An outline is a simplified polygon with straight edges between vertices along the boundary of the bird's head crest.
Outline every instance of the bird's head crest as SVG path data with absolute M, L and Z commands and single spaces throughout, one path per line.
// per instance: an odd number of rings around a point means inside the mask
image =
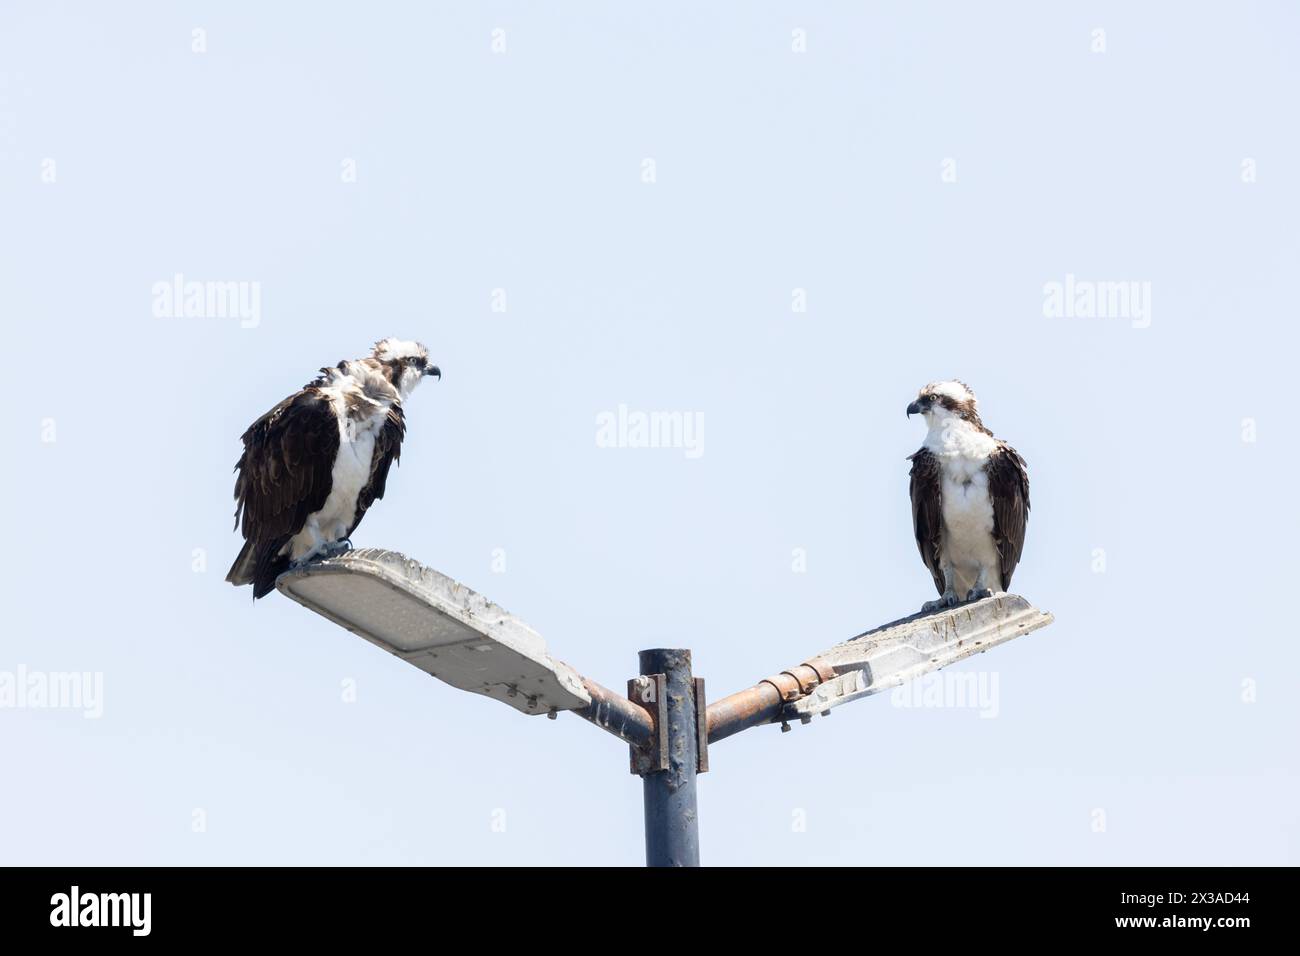
M 427 348 L 419 342 L 388 337 L 376 342 L 372 357 L 382 365 L 393 386 L 397 389 L 404 400 L 425 376 L 441 377 L 440 369 L 429 361 Z
M 941 402 L 951 408 L 962 406 L 977 407 L 977 400 L 972 388 L 957 379 L 930 383 L 921 390 L 921 395 L 929 395 L 935 401 Z
M 921 413 L 932 425 L 935 418 L 962 419 L 983 431 L 987 431 L 980 420 L 976 396 L 971 388 L 957 379 L 929 383 L 920 390 L 915 401 L 907 406 L 907 415 Z
M 405 359 L 428 359 L 428 352 L 425 346 L 419 342 L 402 340 L 392 337 L 388 337 L 376 342 L 372 356 L 382 362 L 399 361 Z

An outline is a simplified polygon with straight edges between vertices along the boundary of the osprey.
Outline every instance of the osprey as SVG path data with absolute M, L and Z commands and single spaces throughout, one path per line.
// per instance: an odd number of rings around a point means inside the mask
M 422 344 L 387 338 L 377 343 L 371 356 L 320 369 L 322 374 L 254 422 L 241 437 L 245 448 L 235 467 L 236 528 L 241 528 L 246 542 L 225 579 L 236 586 L 252 583 L 255 600 L 270 592 L 279 573 L 317 557 L 338 554 L 350 547 L 349 537 L 375 499 L 382 498 L 390 465 L 398 459 L 405 428 L 403 403 L 425 376 L 441 376 Z
M 1022 552 L 1029 509 L 1029 483 L 1025 461 L 1009 444 L 995 437 L 979 418 L 974 392 L 958 380 L 927 384 L 906 410 L 908 415 L 922 413 L 929 430 L 921 449 L 911 456 L 910 491 L 915 536 L 923 561 L 932 576 L 941 598 L 923 604 L 923 613 L 954 606 L 962 599 L 977 600 L 1007 589 Z

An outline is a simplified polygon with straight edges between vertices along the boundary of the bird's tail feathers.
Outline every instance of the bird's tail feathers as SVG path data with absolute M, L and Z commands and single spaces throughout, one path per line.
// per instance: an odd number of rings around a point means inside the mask
M 247 540 L 224 580 L 236 586 L 241 586 L 253 583 L 256 560 L 252 540 Z
M 275 589 L 275 582 L 279 575 L 289 569 L 291 562 L 288 556 L 279 553 L 281 547 L 277 545 L 263 551 L 253 566 L 249 577 L 254 589 L 253 596 L 255 600 L 268 594 Z

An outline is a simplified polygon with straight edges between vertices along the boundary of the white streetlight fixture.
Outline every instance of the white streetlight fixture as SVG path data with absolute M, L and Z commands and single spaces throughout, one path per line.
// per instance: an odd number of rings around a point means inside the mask
M 277 588 L 287 596 L 403 660 L 457 688 L 496 698 L 527 714 L 540 714 L 583 707 L 592 699 L 571 667 L 551 660 L 540 635 L 506 611 L 470 589 L 395 552 L 364 548 L 286 572 L 277 581 Z
M 755 725 L 778 723 L 787 731 L 792 721 L 808 723 L 814 715 L 905 682 L 1049 624 L 1054 619 L 1017 595 L 1000 595 L 931 614 L 919 614 L 878 627 L 705 707 L 704 680 L 692 677 L 689 650 L 659 649 L 640 652 L 640 676 L 628 682 L 627 697 L 611 691 L 550 656 L 541 637 L 516 617 L 465 586 L 398 553 L 366 548 L 309 564 L 281 574 L 276 587 L 288 597 L 450 685 L 499 700 L 528 715 L 571 711 L 629 743 L 632 772 L 643 777 L 647 856 L 649 865 L 698 865 L 696 775 L 708 770 L 708 746 Z

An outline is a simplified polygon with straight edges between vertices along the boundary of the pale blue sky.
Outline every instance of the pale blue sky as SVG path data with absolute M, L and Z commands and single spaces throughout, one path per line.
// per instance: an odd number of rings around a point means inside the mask
M 556 655 L 609 686 L 623 686 L 644 646 L 687 646 L 716 698 L 921 604 L 933 590 L 912 544 L 905 461 L 923 435 L 903 409 L 924 382 L 957 375 L 976 388 L 987 423 L 1029 460 L 1034 508 L 1015 590 L 1058 616 L 1054 626 L 957 666 L 998 674 L 998 717 L 966 709 L 903 709 L 878 696 L 786 735 L 767 727 L 718 744 L 700 786 L 703 861 L 716 864 L 1297 863 L 1300 634 L 1289 615 L 1297 521 L 1292 501 L 1300 154 L 1300 16 L 1287 4 L 793 4 L 761 3 L 336 5 L 10 3 L 0 11 L 0 305 L 8 360 L 5 603 L 0 670 L 102 672 L 103 717 L 67 710 L 0 708 L 0 863 L 207 863 L 628 864 L 642 860 L 641 790 L 621 745 L 576 719 L 537 720 L 433 681 L 277 595 L 257 603 L 221 581 L 235 553 L 230 474 L 245 425 L 315 372 L 389 334 L 422 339 L 445 374 L 410 400 L 404 460 L 353 541 L 401 550 L 483 592 L 540 630 Z M 704 453 L 597 447 L 595 417 L 620 405 L 703 415 Z M 1151 283 L 1151 322 L 1044 317 L 1043 286 L 1066 277 Z M 150 289 L 173 277 L 260 283 L 260 320 L 155 317 Z

